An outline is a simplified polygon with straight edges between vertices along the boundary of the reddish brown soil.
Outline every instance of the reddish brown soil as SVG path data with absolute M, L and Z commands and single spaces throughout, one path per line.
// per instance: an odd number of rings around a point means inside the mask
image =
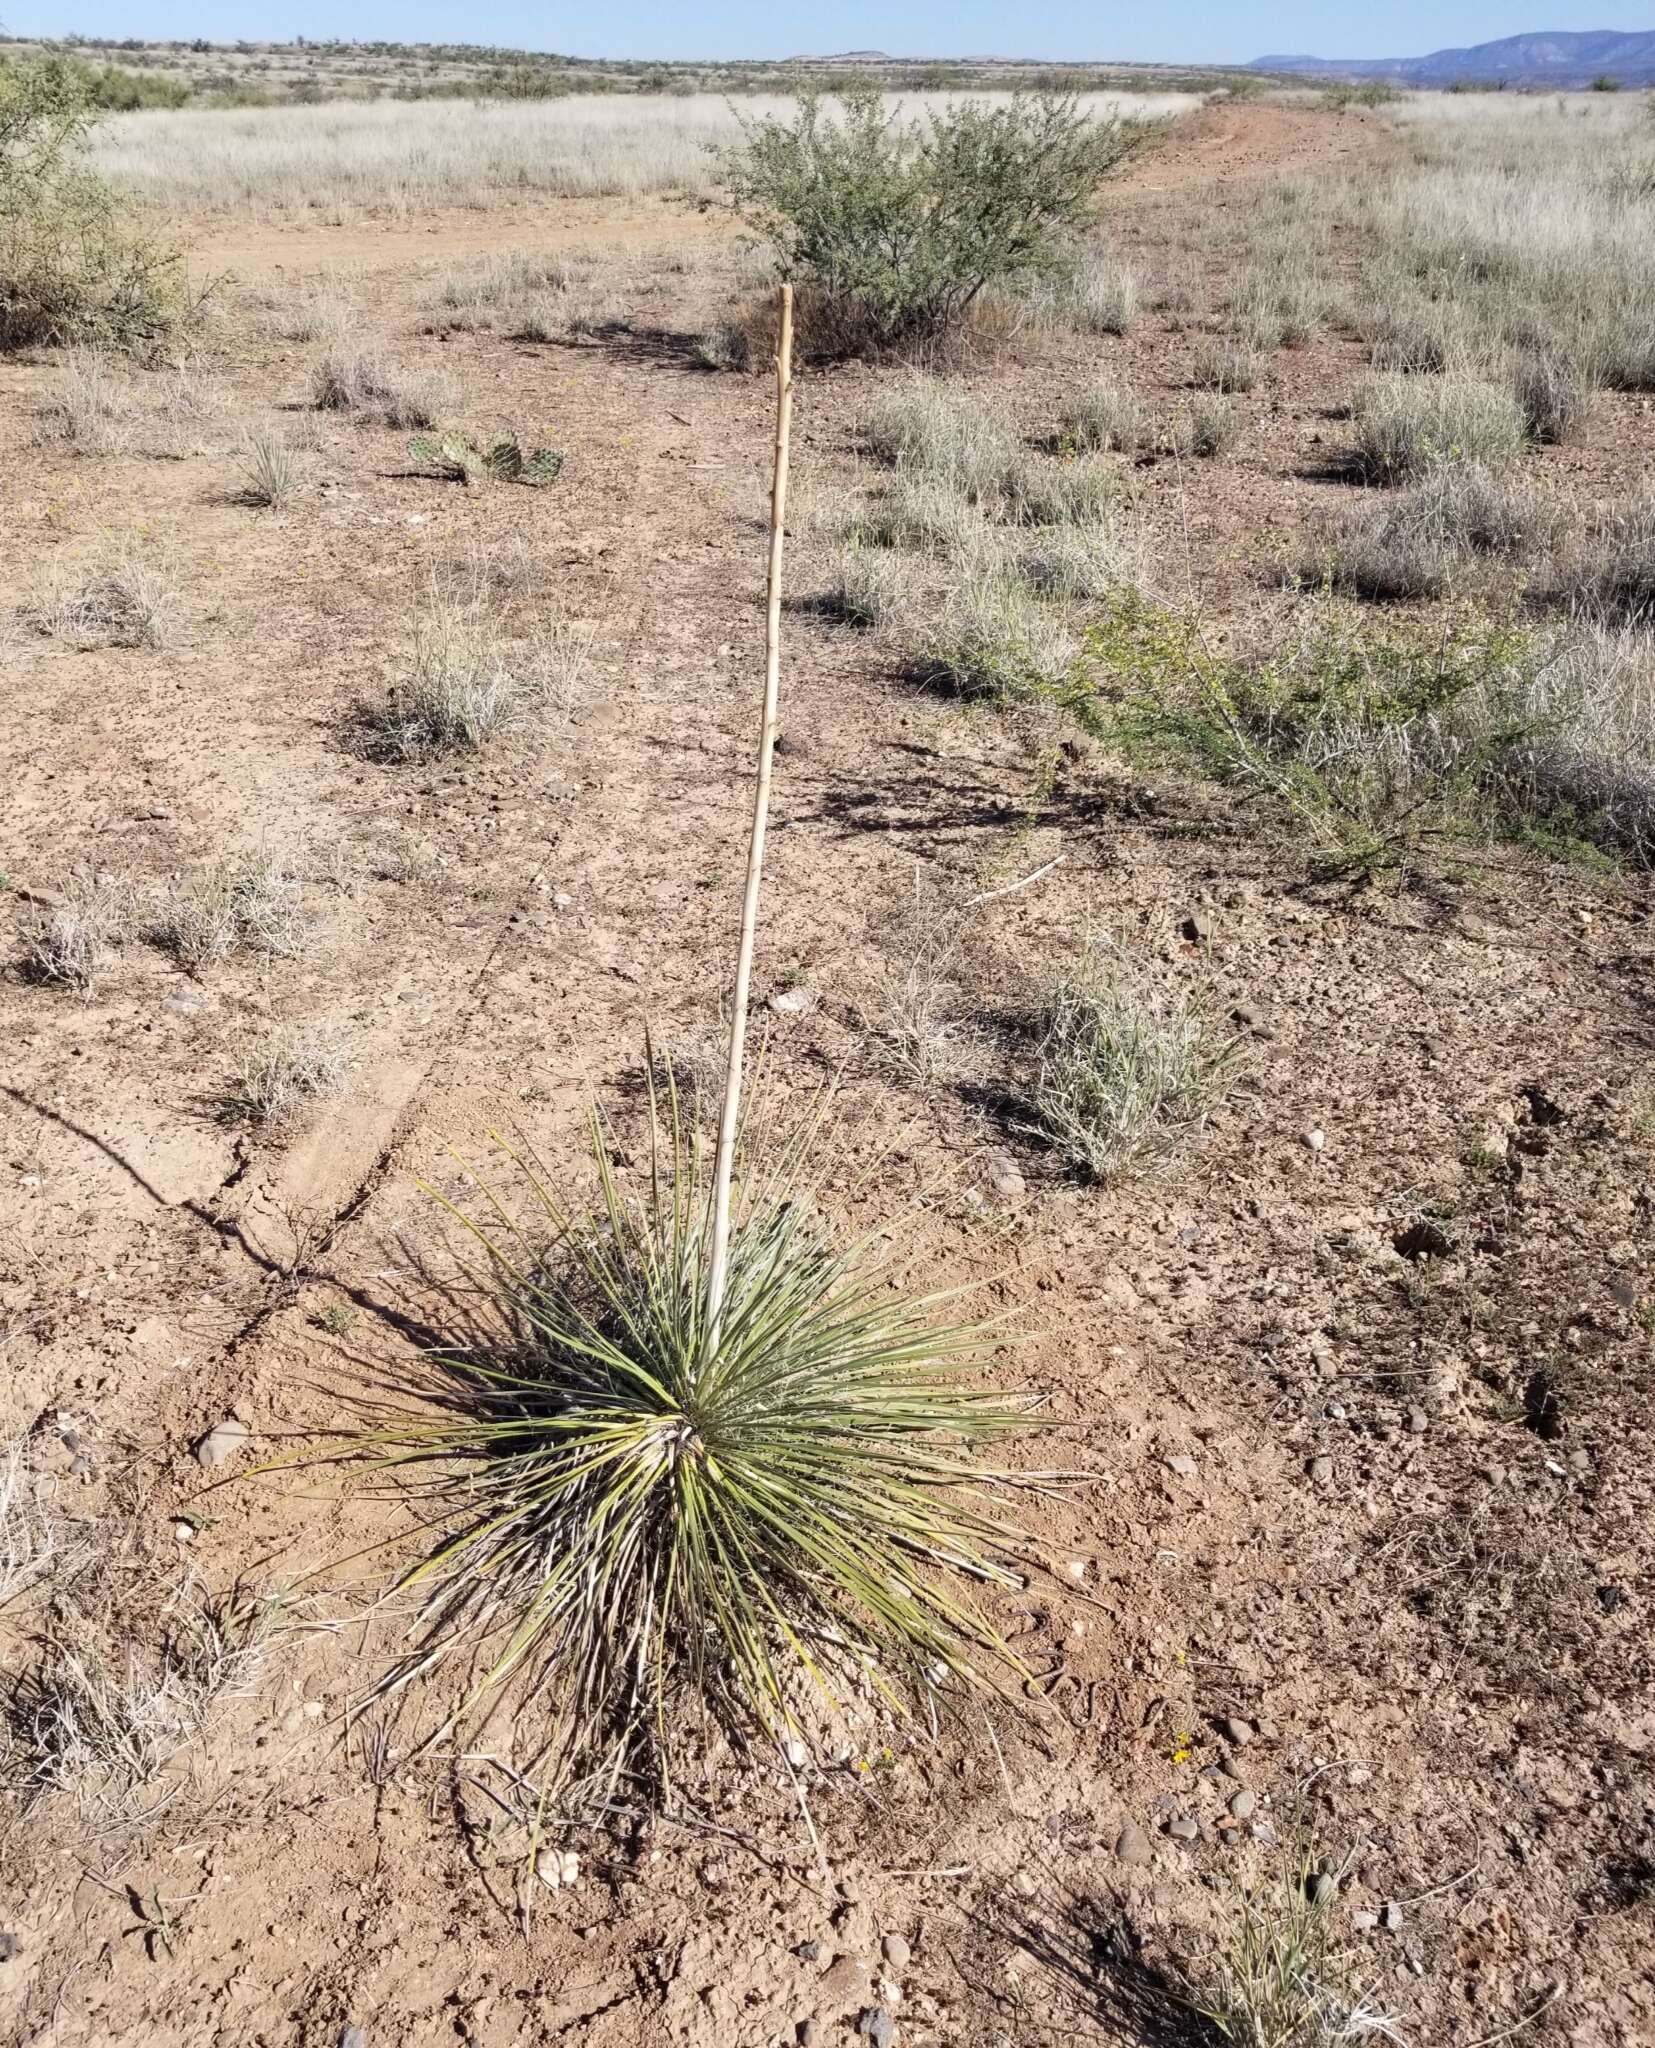
M 1052 1463 L 1088 1477 L 1029 1510 L 1040 1575 L 1000 1613 L 1043 1685 L 1025 1717 L 860 1731 L 863 1768 L 806 1773 L 824 1877 L 779 1770 L 717 1753 L 664 1820 L 556 1821 L 583 1874 L 518 1927 L 505 1727 L 401 1764 L 452 1701 L 439 1683 L 406 1699 L 383 1771 L 346 1714 L 402 1640 L 363 1545 L 407 1536 L 407 1515 L 324 1472 L 275 1472 L 210 1491 L 189 1447 L 234 1412 L 266 1459 L 333 1425 L 442 1313 L 443 1229 L 419 1181 L 458 1187 L 448 1145 L 487 1160 L 490 1128 L 524 1132 L 554 1173 L 579 1177 L 588 1089 L 617 1104 L 628 1140 L 644 1024 L 688 1044 L 712 1038 L 732 940 L 760 637 L 767 384 L 694 371 L 680 343 L 713 309 L 717 284 L 660 274 L 629 337 L 563 348 L 417 333 L 425 293 L 397 240 L 365 276 L 373 326 L 404 360 L 448 367 L 474 421 L 544 422 L 568 457 L 556 491 L 465 491 L 408 475 L 402 436 L 330 423 L 303 496 L 278 514 L 236 504 L 233 457 L 82 459 L 35 445 L 49 361 L 5 364 L 3 598 L 10 613 L 48 560 L 135 520 L 176 558 L 188 616 L 169 649 L 78 653 L 19 628 L 4 649 L 7 791 L 0 868 L 28 888 L 88 859 L 155 880 L 260 840 L 303 849 L 318 932 L 303 957 L 184 974 L 134 941 L 84 1002 L 12 979 L 1 990 L 0 1308 L 4 1414 L 64 1512 L 122 1551 L 113 1582 L 142 1642 L 188 1562 L 211 1586 L 293 1587 L 259 1682 L 132 1811 L 12 1791 L 0 1883 L 0 2037 L 70 2044 L 389 2043 L 756 2044 L 855 2039 L 862 1962 L 902 1935 L 900 2043 L 1199 2040 L 1192 2020 L 1157 2021 L 1153 1969 L 1201 1951 L 1233 1885 L 1277 1864 L 1267 1833 L 1329 1858 L 1354 1976 L 1418 2044 L 1506 2038 L 1624 2048 L 1655 2039 L 1649 1397 L 1655 948 L 1645 887 L 1492 852 L 1412 891 L 1318 889 L 1267 821 L 1004 721 L 917 696 L 848 628 L 792 610 L 758 994 L 800 980 L 819 1007 L 772 1021 L 771 1087 L 792 1098 L 841 1073 L 846 1128 L 827 1194 L 869 1221 L 930 1189 L 903 1244 L 916 1285 L 975 1284 L 1026 1333 L 992 1367 L 1070 1426 Z M 1118 931 L 1245 1019 L 1241 1077 L 1207 1141 L 1164 1179 L 1096 1192 L 1065 1180 L 980 1097 L 910 1089 L 882 1064 L 871 985 L 895 906 L 1013 880 L 1063 855 L 1047 879 L 982 910 L 964 973 L 992 1046 L 1087 932 Z M 508 600 L 527 630 L 554 599 L 597 627 L 596 677 L 571 718 L 457 766 L 371 766 L 340 737 L 353 702 L 396 676 L 425 579 L 472 543 L 523 541 L 534 573 Z M 1221 629 L 1264 601 L 1271 559 L 1342 486 L 1314 476 L 1360 354 L 1340 341 L 1276 359 L 1232 461 L 1140 480 L 1166 563 Z M 352 1049 L 352 1095 L 284 1148 L 225 1129 L 211 1111 L 237 1031 L 268 1018 L 335 1017 Z M 1040 430 L 1055 389 L 1102 361 L 1174 404 L 1195 342 L 1149 319 L 1126 343 L 1036 345 L 990 369 Z M 1339 161 L 1354 124 L 1242 107 L 1208 125 L 1200 176 Z M 794 441 L 805 488 L 858 480 L 852 430 L 875 373 L 802 376 Z M 311 353 L 239 326 L 222 370 L 247 418 L 302 405 Z M 1594 482 L 1649 448 L 1648 421 L 1612 405 L 1579 467 Z M 0 1615 L 6 1667 L 24 1673 L 50 1616 L 28 1600 Z M 1170 152 L 1138 218 L 1144 267 L 1168 260 Z M 1219 1828 L 1236 1781 L 1203 1776 L 1227 1754 L 1258 1805 L 1232 1841 Z M 321 230 L 293 240 L 305 271 L 342 260 Z M 803 598 L 823 566 L 802 536 L 790 572 Z M 1114 1853 L 1127 1820 L 1154 1844 L 1141 1865 Z M 1222 1731 L 1233 1717 L 1268 1724 L 1241 1750 Z

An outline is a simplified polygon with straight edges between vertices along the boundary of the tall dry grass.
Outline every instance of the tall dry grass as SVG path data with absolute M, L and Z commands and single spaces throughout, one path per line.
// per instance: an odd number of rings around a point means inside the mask
M 666 189 L 705 190 L 714 178 L 709 148 L 739 140 L 739 122 L 789 110 L 789 99 L 754 96 L 737 110 L 720 95 L 610 96 L 524 102 L 350 102 L 264 109 L 150 110 L 114 116 L 97 132 L 92 161 L 113 182 L 143 203 L 202 212 L 280 213 L 361 208 L 407 215 L 433 203 L 475 205 L 522 193 L 629 195 Z M 1082 102 L 1091 113 L 1157 121 L 1200 105 L 1199 95 L 1089 95 Z M 996 99 L 1004 95 L 902 95 L 897 104 L 912 113 L 959 98 Z

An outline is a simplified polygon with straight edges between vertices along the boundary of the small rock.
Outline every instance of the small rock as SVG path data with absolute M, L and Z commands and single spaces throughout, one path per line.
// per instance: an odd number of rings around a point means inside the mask
M 1575 1471 L 1584 1473 L 1592 1471 L 1592 1459 L 1589 1451 L 1582 1447 L 1569 1452 L 1567 1463 Z
M 839 2018 L 853 2007 L 860 2008 L 867 2006 L 872 1987 L 870 1968 L 860 1959 L 849 1954 L 839 1956 L 819 1980 L 818 2003 L 824 2018 Z
M 1183 921 L 1181 928 L 1183 935 L 1192 942 L 1200 944 L 1210 943 L 1213 935 L 1213 924 L 1210 915 L 1204 911 L 1196 910 L 1189 913 Z
M 1255 1732 L 1250 1722 L 1237 1718 L 1226 1718 L 1219 1723 L 1220 1731 L 1228 1741 L 1238 1747 L 1244 1746 L 1252 1740 Z
M 1166 1458 L 1165 1462 L 1169 1470 L 1181 1477 L 1192 1478 L 1196 1475 L 1197 1467 L 1195 1459 L 1187 1454 L 1175 1454 Z
M 1380 1916 L 1380 1922 L 1387 1932 L 1396 1932 L 1403 1926 L 1405 1917 L 1403 1909 L 1399 1904 L 1392 1902 L 1385 1905 Z
M 368 2031 L 360 2025 L 350 2024 L 345 2027 L 340 2038 L 339 2048 L 368 2048 Z
M 1026 1192 L 1026 1183 L 1024 1177 L 1010 1161 L 997 1162 L 993 1167 L 991 1184 L 996 1194 L 1007 1200 L 1019 1198 Z
M 205 1469 L 211 1469 L 227 1461 L 245 1446 L 251 1436 L 247 1425 L 238 1418 L 231 1416 L 216 1425 L 195 1444 L 194 1454 L 199 1464 Z
M 814 992 L 801 986 L 777 992 L 769 998 L 769 1007 L 774 1013 L 788 1016 L 810 1014 L 817 1006 L 817 998 Z
M 1322 1908 L 1329 1907 L 1337 1896 L 1337 1884 L 1333 1877 L 1325 1873 L 1315 1873 L 1307 1879 L 1305 1889 L 1307 1898 L 1312 1906 Z
M 1256 1804 L 1256 1796 L 1251 1789 L 1243 1787 L 1232 1796 L 1228 1804 L 1228 1812 L 1236 1821 L 1246 1821 L 1252 1817 Z
M 1152 1844 L 1147 1836 L 1135 1822 L 1129 1820 L 1124 1822 L 1117 1836 L 1114 1847 L 1114 1854 L 1119 1862 L 1129 1865 L 1140 1865 L 1148 1862 L 1152 1854 Z
M 796 1944 L 792 1953 L 801 1960 L 812 1962 L 819 1960 L 821 1954 L 822 1944 L 818 1939 L 809 1939 Z
M 899 1970 L 907 1966 L 911 1958 L 911 1948 L 906 1939 L 897 1932 L 885 1936 L 881 1944 L 883 1957 L 892 1967 Z
M 1425 1411 L 1417 1406 L 1408 1410 L 1407 1427 L 1410 1434 L 1421 1435 L 1427 1431 L 1430 1419 Z
M 10 1930 L 0 1930 L 0 1963 L 8 1962 L 17 1956 L 21 1948 L 21 1943 L 18 1936 Z
M 1326 1147 L 1326 1134 L 1321 1128 L 1312 1128 L 1304 1133 L 1303 1143 L 1311 1150 L 1319 1153 Z
M 863 2013 L 858 2025 L 858 2032 L 873 2044 L 873 2048 L 890 2048 L 895 2036 L 895 2020 L 883 2007 L 874 2007 Z
M 1379 1915 L 1369 1911 L 1360 1911 L 1352 1915 L 1352 1925 L 1358 1932 L 1370 1932 L 1379 1926 Z
M 1270 1717 L 1260 1716 L 1254 1722 L 1255 1733 L 1261 1740 L 1272 1741 L 1278 1739 L 1279 1731 L 1277 1724 Z
M 808 1762 L 809 1754 L 807 1745 L 797 1737 L 790 1737 L 782 1744 L 783 1753 L 788 1764 L 795 1769 L 801 1768 Z
M 1308 1461 L 1307 1468 L 1308 1475 L 1315 1483 L 1324 1484 L 1332 1480 L 1334 1469 L 1332 1457 L 1325 1455 L 1319 1455 Z
M 202 997 L 191 991 L 181 990 L 166 997 L 163 1002 L 163 1008 L 171 1014 L 181 1017 L 191 1017 L 200 1012 L 203 1007 Z
M 1084 1559 L 1070 1559 L 1063 1565 L 1063 1575 L 1070 1582 L 1077 1585 L 1084 1584 L 1087 1567 Z
M 1192 1842 L 1198 1839 L 1200 1835 L 1199 1823 L 1192 1817 L 1182 1814 L 1171 1821 L 1167 1832 L 1175 1839 L 1186 1842 Z
M 1038 1888 L 1036 1880 L 1025 1870 L 1018 1870 L 1011 1879 L 1011 1888 L 1019 1897 L 1030 1898 L 1034 1896 Z
M 1232 1007 L 1231 1015 L 1234 1021 L 1257 1037 L 1268 1040 L 1275 1036 L 1275 1030 L 1265 1013 L 1256 1006 L 1248 1004 L 1238 1004 Z
M 801 2048 L 813 2048 L 819 2037 L 818 2023 L 812 2018 L 804 2018 L 797 2025 L 797 2038 Z
M 1636 1280 L 1630 1273 L 1616 1272 L 1609 1281 L 1609 1290 L 1612 1299 L 1621 1307 L 1631 1309 L 1637 1305 L 1638 1295 Z

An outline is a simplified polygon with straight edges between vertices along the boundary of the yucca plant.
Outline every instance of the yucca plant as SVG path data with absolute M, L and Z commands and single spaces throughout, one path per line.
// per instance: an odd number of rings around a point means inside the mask
M 458 1655 L 473 1667 L 458 1719 L 514 1682 L 551 1711 L 544 1753 L 560 1771 L 620 1766 L 643 1750 L 664 1774 L 683 1715 L 709 1713 L 732 1734 L 782 1742 L 792 1764 L 814 1688 L 830 1700 L 880 1697 L 897 1708 L 918 1694 L 1019 1668 L 971 1589 L 1019 1584 L 1016 1532 L 992 1515 L 972 1445 L 1013 1425 L 1013 1410 L 963 1381 L 957 1366 L 979 1339 L 970 1329 L 933 1327 L 935 1303 L 892 1290 L 864 1244 L 836 1246 L 813 1199 L 808 1127 L 755 1174 L 737 1175 L 744 1054 L 777 703 L 790 387 L 791 290 L 781 287 L 776 466 L 772 489 L 765 682 L 751 835 L 717 1146 L 710 1168 L 680 1117 L 673 1082 L 662 1105 L 648 1058 L 649 1166 L 640 1185 L 622 1184 L 607 1127 L 593 1111 L 598 1198 L 587 1211 L 566 1205 L 524 1160 L 532 1213 L 523 1223 L 481 1182 L 486 1223 L 449 1204 L 483 1250 L 475 1287 L 486 1314 L 482 1341 L 425 1361 L 421 1402 L 393 1410 L 353 1448 L 419 1491 L 428 1544 L 403 1581 L 424 1596 L 411 1651 L 382 1684 L 386 1691 Z
M 394 1415 L 371 1434 L 368 1454 L 385 1467 L 431 1467 L 425 1516 L 437 1539 L 404 1579 L 425 1596 L 416 1649 L 387 1683 L 460 1651 L 476 1658 L 469 1706 L 514 1676 L 558 1702 L 558 1745 L 570 1757 L 669 1750 L 670 1708 L 705 1703 L 730 1730 L 787 1738 L 811 1681 L 830 1697 L 870 1686 L 898 1705 L 923 1688 L 989 1679 L 1011 1661 L 968 1586 L 1020 1583 L 1010 1560 L 1014 1534 L 987 1511 L 969 1445 L 1015 1425 L 1014 1410 L 963 1382 L 958 1362 L 978 1341 L 970 1329 L 934 1327 L 933 1304 L 893 1293 L 864 1246 L 836 1247 L 808 1193 L 802 1146 L 790 1144 L 737 1204 L 717 1331 L 707 1320 L 712 1191 L 694 1138 L 651 1090 L 651 1167 L 640 1189 L 622 1188 L 602 1121 L 594 1118 L 597 1203 L 573 1215 L 523 1160 L 531 1217 L 519 1222 L 481 1182 L 486 1224 L 456 1209 L 484 1254 L 476 1279 L 494 1325 L 491 1338 L 427 1365 L 429 1404 Z

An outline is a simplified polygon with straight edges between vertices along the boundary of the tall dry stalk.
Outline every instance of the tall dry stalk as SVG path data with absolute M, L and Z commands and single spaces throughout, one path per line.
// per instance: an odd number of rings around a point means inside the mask
M 778 287 L 779 330 L 776 357 L 777 414 L 771 504 L 766 629 L 766 668 L 752 821 L 738 954 L 727 1070 L 715 1161 L 711 1248 L 707 1282 L 706 1357 L 713 1356 L 718 1346 L 727 1273 L 734 1152 L 739 1121 L 747 1019 L 779 697 L 781 586 L 791 407 L 792 287 L 784 283 Z

